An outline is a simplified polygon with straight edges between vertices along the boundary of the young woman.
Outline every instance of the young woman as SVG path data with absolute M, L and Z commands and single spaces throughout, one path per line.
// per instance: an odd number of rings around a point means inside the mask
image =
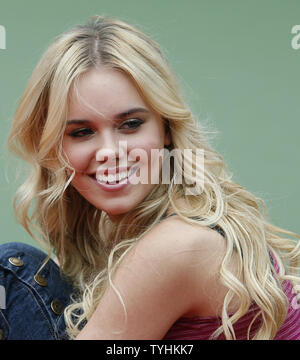
M 199 125 L 182 99 L 175 78 L 157 44 L 133 26 L 114 19 L 93 16 L 86 25 L 78 26 L 58 37 L 43 55 L 30 80 L 16 112 L 8 145 L 30 165 L 30 173 L 16 195 L 15 208 L 17 218 L 33 238 L 41 239 L 55 253 L 61 273 L 67 276 L 72 286 L 59 277 L 57 266 L 48 257 L 43 265 L 24 270 L 42 309 L 50 317 L 48 308 L 53 309 L 53 291 L 64 293 L 60 317 L 69 294 L 72 298 L 64 310 L 67 335 L 73 339 L 300 339 L 300 313 L 297 301 L 299 243 L 283 235 L 300 239 L 298 235 L 272 225 L 266 218 L 264 201 L 234 182 L 221 157 L 208 143 L 209 133 Z M 6 244 L 2 270 L 8 274 L 21 275 L 21 268 L 30 262 L 28 253 L 36 251 L 18 244 Z M 15 311 L 9 300 L 8 307 L 2 312 L 7 319 Z M 61 338 L 64 324 L 59 329 L 54 337 Z M 40 328 L 36 318 L 31 327 Z M 10 258 L 17 259 L 4 268 Z M 54 327 L 55 322 L 52 317 L 48 322 Z M 16 293 L 10 290 L 9 299 Z M 24 300 L 19 307 L 27 306 Z

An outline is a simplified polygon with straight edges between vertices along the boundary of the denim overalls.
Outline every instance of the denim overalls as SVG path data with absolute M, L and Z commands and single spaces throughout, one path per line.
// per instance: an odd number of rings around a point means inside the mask
M 36 273 L 47 256 L 47 254 L 38 249 L 27 244 L 13 242 L 0 245 L 0 339 L 17 340 L 58 340 L 67 339 L 63 311 L 66 306 L 69 302 L 70 295 L 72 292 L 72 285 L 61 277 L 58 265 L 54 261 L 50 259 L 46 265 L 36 277 Z

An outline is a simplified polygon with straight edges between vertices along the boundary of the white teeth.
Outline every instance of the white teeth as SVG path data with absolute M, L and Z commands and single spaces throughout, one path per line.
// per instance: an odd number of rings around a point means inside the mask
M 118 181 L 120 181 L 128 177 L 136 170 L 137 170 L 137 167 L 131 167 L 129 171 L 125 171 L 120 173 L 115 174 L 117 175 L 109 174 L 108 176 L 104 175 L 100 175 L 96 177 L 97 181 L 100 183 L 115 183 Z

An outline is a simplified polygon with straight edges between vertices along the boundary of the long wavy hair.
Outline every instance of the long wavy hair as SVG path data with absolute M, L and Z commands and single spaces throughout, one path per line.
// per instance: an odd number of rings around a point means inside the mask
M 143 235 L 159 223 L 170 206 L 184 221 L 202 226 L 219 225 L 225 233 L 226 251 L 220 267 L 220 279 L 228 289 L 222 310 L 222 324 L 211 338 L 218 337 L 222 332 L 227 339 L 235 339 L 233 324 L 246 313 L 253 302 L 258 306 L 261 325 L 253 339 L 272 339 L 286 318 L 288 306 L 287 298 L 281 287 L 283 280 L 298 282 L 299 235 L 269 223 L 265 202 L 233 181 L 221 155 L 216 152 L 209 143 L 215 133 L 197 121 L 186 104 L 180 89 L 167 61 L 156 43 L 138 29 L 119 20 L 93 15 L 86 24 L 77 26 L 59 36 L 47 49 L 35 69 L 17 108 L 8 141 L 9 148 L 29 164 L 28 176 L 18 190 L 14 199 L 15 216 L 33 238 L 38 240 L 54 251 L 62 270 L 73 282 L 77 290 L 64 314 L 70 338 L 74 338 L 92 314 L 108 286 L 112 286 L 118 294 L 112 280 L 115 271 L 125 255 Z M 161 116 L 171 133 L 172 143 L 170 149 L 191 149 L 193 153 L 185 159 L 188 168 L 196 170 L 195 157 L 197 149 L 204 149 L 204 166 L 200 175 L 205 180 L 202 188 L 187 196 L 188 181 L 177 184 L 175 169 L 183 163 L 175 156 L 171 166 L 171 180 L 169 184 L 157 184 L 140 204 L 122 217 L 118 224 L 112 223 L 104 212 L 88 203 L 71 185 L 75 172 L 63 154 L 62 141 L 66 123 L 70 94 L 81 75 L 98 66 L 121 70 L 128 75 L 149 106 Z M 227 312 L 233 296 L 238 296 L 240 303 L 238 310 L 232 315 Z M 233 274 L 230 267 L 233 257 L 237 257 L 237 273 Z M 270 254 L 279 265 L 280 271 L 276 273 Z M 189 206 L 183 208 L 179 203 L 183 197 Z M 126 312 L 125 304 L 119 295 Z

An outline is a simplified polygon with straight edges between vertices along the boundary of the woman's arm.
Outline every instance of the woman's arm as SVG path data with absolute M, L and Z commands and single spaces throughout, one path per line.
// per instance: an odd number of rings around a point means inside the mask
M 195 225 L 190 225 L 176 217 L 165 220 L 154 228 L 131 249 L 118 268 L 113 279 L 113 283 L 122 296 L 127 313 L 126 320 L 124 310 L 119 298 L 111 286 L 106 292 L 91 318 L 76 339 L 162 339 L 174 322 L 182 316 L 192 314 L 199 314 L 206 305 L 206 299 L 216 286 L 215 280 L 211 285 L 211 289 L 207 289 L 208 282 L 215 279 L 224 249 L 224 239 L 215 231 L 203 229 Z M 218 296 L 213 299 L 218 301 Z

